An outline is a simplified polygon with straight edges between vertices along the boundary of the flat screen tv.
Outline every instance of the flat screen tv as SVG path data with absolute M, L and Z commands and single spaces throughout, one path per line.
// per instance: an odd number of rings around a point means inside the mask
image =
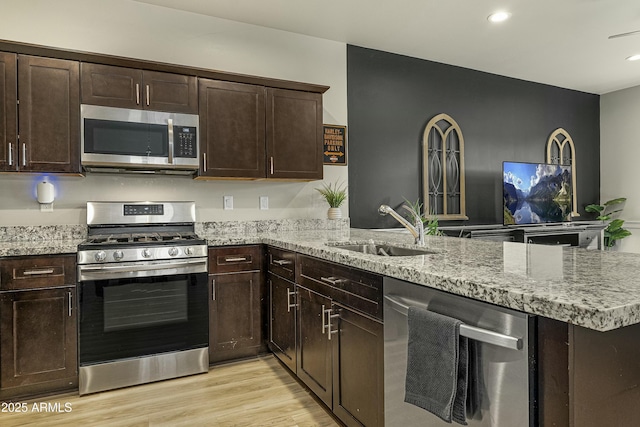
M 503 177 L 504 225 L 532 224 L 566 222 L 571 220 L 572 204 L 572 185 L 571 166 L 553 164 L 510 162 L 503 162 Z

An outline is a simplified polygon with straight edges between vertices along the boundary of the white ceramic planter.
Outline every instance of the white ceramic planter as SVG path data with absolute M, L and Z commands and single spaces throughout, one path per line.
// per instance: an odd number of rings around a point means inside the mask
M 342 217 L 342 212 L 340 208 L 335 208 L 331 207 L 333 208 L 329 208 L 327 213 L 328 219 L 341 219 Z

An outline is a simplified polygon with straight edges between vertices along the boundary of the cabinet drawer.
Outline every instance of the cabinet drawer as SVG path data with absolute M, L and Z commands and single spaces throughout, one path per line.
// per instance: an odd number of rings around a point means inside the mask
M 272 247 L 269 247 L 267 259 L 268 267 L 268 271 L 288 280 L 293 281 L 295 280 L 295 262 L 296 256 L 295 252 L 285 250 Z
M 230 273 L 244 271 L 251 271 L 262 270 L 262 246 L 258 245 L 252 245 L 250 246 L 222 247 L 210 248 L 208 253 L 209 255 L 209 274 Z
M 75 256 L 71 255 L 61 255 L 57 256 L 32 256 L 16 258 L 5 258 L 0 260 L 0 290 L 17 290 L 52 287 L 67 285 L 75 285 L 76 281 L 75 262 Z
M 382 276 L 354 268 L 345 266 L 299 254 L 297 258 L 296 274 L 296 283 L 328 296 L 333 300 L 346 306 L 353 308 L 378 319 L 382 319 Z

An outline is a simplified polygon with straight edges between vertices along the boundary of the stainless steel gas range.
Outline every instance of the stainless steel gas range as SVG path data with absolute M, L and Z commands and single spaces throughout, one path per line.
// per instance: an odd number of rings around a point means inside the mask
M 79 389 L 80 395 L 116 388 L 205 372 L 208 370 L 208 320 L 207 245 L 194 233 L 195 207 L 194 202 L 87 202 L 88 239 L 78 246 L 79 343 Z

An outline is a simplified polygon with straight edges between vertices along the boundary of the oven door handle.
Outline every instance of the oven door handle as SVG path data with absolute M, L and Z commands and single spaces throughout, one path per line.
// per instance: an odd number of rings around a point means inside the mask
M 79 271 L 81 274 L 86 272 L 97 273 L 131 272 L 134 271 L 148 271 L 172 269 L 202 265 L 206 267 L 207 259 L 200 259 L 196 260 L 190 260 L 175 262 L 164 262 L 160 264 L 149 264 L 127 265 L 116 265 L 80 266 Z

